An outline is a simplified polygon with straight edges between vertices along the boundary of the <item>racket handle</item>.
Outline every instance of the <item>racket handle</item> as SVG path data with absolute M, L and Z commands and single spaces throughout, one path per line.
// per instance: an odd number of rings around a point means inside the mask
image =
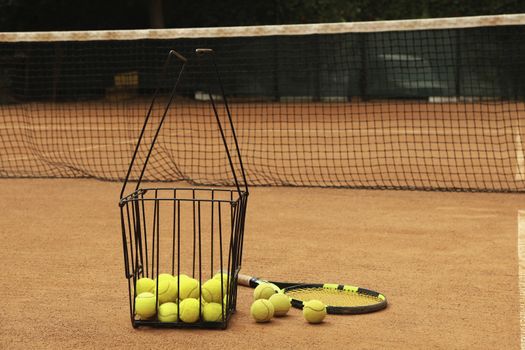
M 252 287 L 253 283 L 251 283 L 253 278 L 254 277 L 250 276 L 239 273 L 238 276 L 238 284 L 243 286 Z

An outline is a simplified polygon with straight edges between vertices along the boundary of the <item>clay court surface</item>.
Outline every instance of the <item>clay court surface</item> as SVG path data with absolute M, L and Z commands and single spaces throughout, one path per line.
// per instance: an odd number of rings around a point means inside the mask
M 423 101 L 390 100 L 384 101 L 257 103 L 232 103 L 231 108 L 250 184 L 261 185 L 352 187 L 436 188 L 511 191 L 522 190 L 525 177 L 525 161 L 523 139 L 525 126 L 520 123 L 524 116 L 525 105 L 520 102 L 490 101 L 470 103 L 430 103 Z M 0 106 L 0 113 L 4 118 L 0 131 L 4 151 L 0 156 L 0 177 L 93 177 L 110 180 L 123 179 L 150 101 L 119 102 L 98 101 L 51 103 L 26 103 Z M 177 101 L 169 112 L 151 159 L 146 177 L 152 180 L 190 179 L 201 184 L 232 182 L 218 129 L 208 102 Z M 150 144 L 165 101 L 155 104 L 151 126 L 146 130 L 144 144 Z M 138 155 L 143 157 L 146 152 L 145 146 Z
M 522 194 L 453 193 L 276 187 L 252 187 L 249 201 L 241 272 L 275 280 L 353 284 L 379 291 L 387 296 L 390 306 L 381 312 L 356 316 L 329 316 L 319 327 L 306 324 L 299 310 L 292 310 L 288 316 L 263 325 L 254 323 L 248 314 L 253 290 L 239 286 L 237 309 L 226 331 L 132 328 L 129 317 L 128 291 L 124 271 L 118 201 L 121 184 L 90 179 L 0 179 L 3 197 L 0 203 L 0 262 L 5 271 L 0 276 L 3 305 L 0 320 L 0 348 L 251 348 L 456 349 L 483 349 L 518 348 L 521 340 L 518 247 L 518 210 L 525 208 Z M 232 109 L 249 182 L 260 185 L 452 188 L 522 191 L 525 172 L 522 138 L 523 104 L 502 102 L 434 104 L 414 101 L 381 101 L 366 103 L 232 103 Z M 95 102 L 50 104 L 40 103 L 1 106 L 4 122 L 0 129 L 4 150 L 0 156 L 1 177 L 94 177 L 113 181 L 124 177 L 148 103 L 140 101 L 128 104 Z M 156 180 L 180 178 L 203 184 L 232 181 L 217 129 L 203 103 L 187 103 L 175 108 L 164 126 L 146 176 Z M 151 142 L 152 128 L 147 130 L 145 144 Z
M 118 202 L 120 183 L 78 179 L 2 179 L 0 183 L 2 190 L 0 225 L 0 263 L 4 270 L 0 277 L 2 308 L 0 319 L 0 348 L 97 348 L 215 348 L 219 349 L 248 348 L 455 349 L 518 349 L 520 342 L 520 296 L 518 284 L 517 225 L 518 210 L 525 208 L 523 195 L 513 194 L 452 193 L 270 187 L 252 189 L 248 207 L 242 272 L 280 280 L 324 281 L 354 284 L 384 292 L 390 303 L 387 309 L 373 314 L 354 316 L 328 316 L 323 324 L 316 326 L 306 324 L 298 310 L 292 309 L 288 316 L 263 325 L 254 323 L 249 316 L 252 290 L 240 286 L 237 308 L 227 330 L 176 330 L 141 328 L 136 330 L 130 325 L 127 284 L 124 274 Z

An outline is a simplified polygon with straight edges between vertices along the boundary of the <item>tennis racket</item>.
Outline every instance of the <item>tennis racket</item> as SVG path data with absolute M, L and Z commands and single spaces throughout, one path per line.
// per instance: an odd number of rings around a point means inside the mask
M 238 284 L 250 287 L 255 288 L 262 283 L 272 283 L 281 289 L 283 293 L 290 297 L 292 306 L 299 309 L 303 309 L 303 303 L 310 300 L 315 299 L 319 300 L 326 304 L 327 313 L 332 314 L 361 314 L 374 312 L 386 308 L 387 304 L 386 297 L 382 294 L 371 290 L 348 285 L 330 284 L 312 284 L 292 282 L 286 282 L 268 281 L 246 275 L 238 274 Z

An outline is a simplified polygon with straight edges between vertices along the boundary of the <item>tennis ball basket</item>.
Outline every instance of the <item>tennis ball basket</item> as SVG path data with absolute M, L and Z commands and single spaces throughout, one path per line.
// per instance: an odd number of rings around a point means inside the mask
M 215 59 L 213 49 L 196 49 L 195 60 L 201 64 L 208 64 L 214 72 L 209 79 L 210 88 L 208 94 L 210 105 L 210 117 L 216 120 L 232 174 L 234 188 L 166 187 L 142 186 L 145 170 L 185 70 L 188 59 L 171 49 L 164 64 L 163 77 L 167 76 L 168 67 L 176 58 L 181 67 L 147 151 L 134 190 L 130 193 L 125 193 L 144 137 L 160 87 L 155 91 L 124 181 L 119 200 L 125 273 L 129 292 L 129 309 L 132 326 L 203 328 L 214 328 L 225 329 L 236 308 L 237 281 L 242 259 L 244 228 L 248 196 L 248 187 L 233 122 Z M 220 88 L 220 98 L 210 92 L 212 81 Z M 231 156 L 237 157 L 237 171 Z M 243 183 L 237 178 L 240 171 Z

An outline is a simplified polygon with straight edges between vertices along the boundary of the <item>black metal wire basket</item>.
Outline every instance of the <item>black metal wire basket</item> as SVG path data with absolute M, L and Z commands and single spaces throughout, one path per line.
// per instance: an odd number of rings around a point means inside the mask
M 201 188 L 142 188 L 141 183 L 149 159 L 160 131 L 176 92 L 187 62 L 186 58 L 174 51 L 170 51 L 164 66 L 164 76 L 170 61 L 175 57 L 183 63 L 148 151 L 134 191 L 129 194 L 125 193 L 140 145 L 143 139 L 159 89 L 155 92 L 134 152 L 120 195 L 120 207 L 125 274 L 128 283 L 130 316 L 133 327 L 140 326 L 202 328 L 226 328 L 229 320 L 236 309 L 237 279 L 241 264 L 248 189 L 233 122 L 212 50 L 208 49 L 196 49 L 197 56 L 205 56 L 214 68 L 216 81 L 222 94 L 220 101 L 226 113 L 228 122 L 223 124 L 217 110 L 219 101 L 215 101 L 213 95 L 209 92 L 210 104 L 218 126 L 235 183 L 235 189 Z M 215 299 L 220 298 L 220 316 L 211 319 L 205 315 L 208 304 L 203 284 L 214 277 L 220 281 L 220 291 L 215 293 Z M 137 311 L 137 297 L 144 288 L 155 297 L 154 313 L 145 317 Z M 184 320 L 181 306 L 184 299 L 198 299 L 198 319 Z M 225 133 L 227 127 L 235 148 L 233 155 L 237 157 L 243 181 L 242 188 L 232 161 L 232 154 Z M 176 314 L 166 318 L 159 311 L 164 303 L 175 303 Z M 162 288 L 168 282 L 170 294 L 162 294 Z M 194 285 L 189 295 L 184 288 L 188 285 Z M 151 297 L 150 293 L 141 296 Z

